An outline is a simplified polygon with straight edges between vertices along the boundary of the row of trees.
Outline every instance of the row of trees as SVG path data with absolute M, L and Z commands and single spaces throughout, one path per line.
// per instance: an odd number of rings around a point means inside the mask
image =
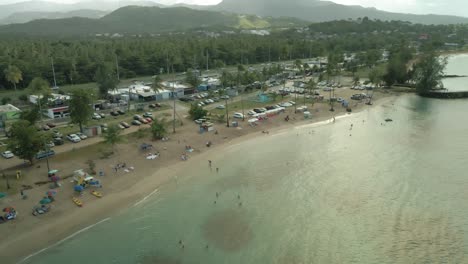
M 382 49 L 391 49 L 399 45 L 401 39 L 417 41 L 420 33 L 428 33 L 431 37 L 431 46 L 440 47 L 444 42 L 453 42 L 463 44 L 460 39 L 468 35 L 466 27 L 448 26 L 433 26 L 413 25 L 401 22 L 389 22 L 369 21 L 365 22 L 347 21 L 335 21 L 311 25 L 309 32 L 304 33 L 293 30 L 277 32 L 267 36 L 257 36 L 241 34 L 226 35 L 216 38 L 211 38 L 194 34 L 165 36 L 160 38 L 82 39 L 55 40 L 49 39 L 10 39 L 0 40 L 0 71 L 5 73 L 0 76 L 0 88 L 25 87 L 34 77 L 39 76 L 52 83 L 53 77 L 51 64 L 53 59 L 57 83 L 61 85 L 82 83 L 103 80 L 102 76 L 113 76 L 102 81 L 104 87 L 110 86 L 119 78 L 132 78 L 138 76 L 149 76 L 171 71 L 185 72 L 190 69 L 219 68 L 228 65 L 249 64 L 279 61 L 289 59 L 298 59 L 350 52 L 358 53 L 359 63 L 371 67 L 380 57 Z

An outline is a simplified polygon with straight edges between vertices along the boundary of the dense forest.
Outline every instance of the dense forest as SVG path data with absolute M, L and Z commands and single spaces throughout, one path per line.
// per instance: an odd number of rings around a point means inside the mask
M 388 22 L 364 20 L 355 21 L 338 21 L 314 24 L 304 30 L 290 30 L 273 33 L 268 36 L 259 36 L 243 34 L 225 34 L 215 38 L 197 33 L 134 38 L 128 37 L 114 39 L 110 38 L 75 38 L 65 39 L 31 38 L 5 38 L 0 41 L 0 74 L 9 66 L 16 66 L 22 72 L 22 80 L 18 84 L 19 88 L 27 86 L 34 77 L 42 77 L 53 83 L 51 64 L 53 59 L 58 85 L 84 83 L 94 81 L 98 67 L 104 65 L 115 71 L 118 63 L 120 78 L 154 75 L 172 69 L 178 72 L 183 72 L 189 69 L 205 68 L 207 59 L 209 68 L 219 68 L 227 65 L 250 64 L 291 59 L 298 59 L 350 52 L 357 53 L 364 64 L 371 65 L 378 60 L 383 49 L 390 50 L 403 42 L 417 47 L 421 33 L 428 34 L 430 44 L 439 49 L 447 42 L 463 45 L 468 35 L 466 26 L 433 26 L 413 25 L 401 22 Z M 4 73 L 0 75 L 0 89 L 13 89 L 13 84 L 9 82 Z

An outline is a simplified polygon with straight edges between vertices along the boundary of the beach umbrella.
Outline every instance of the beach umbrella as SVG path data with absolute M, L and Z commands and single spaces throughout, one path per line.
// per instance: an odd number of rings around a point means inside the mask
M 47 198 L 43 198 L 39 203 L 43 205 L 44 204 L 48 204 L 52 202 L 51 199 Z
M 7 194 L 2 192 L 0 192 L 0 198 L 3 198 L 7 196 Z
M 74 188 L 75 191 L 78 192 L 82 192 L 84 189 L 84 187 L 80 185 L 76 185 Z
M 51 170 L 47 173 L 51 174 L 55 174 L 59 172 L 58 170 L 54 169 L 55 170 Z
M 10 206 L 11 207 L 6 207 L 3 209 L 3 213 L 4 212 L 8 213 L 13 211 L 14 213 L 15 209 L 14 208 Z
M 50 197 L 52 197 L 56 195 L 57 193 L 57 191 L 55 190 L 50 190 L 46 192 L 46 195 Z

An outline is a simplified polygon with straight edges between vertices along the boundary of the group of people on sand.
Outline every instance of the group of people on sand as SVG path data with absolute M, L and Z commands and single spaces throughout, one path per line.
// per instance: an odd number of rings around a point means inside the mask
M 126 168 L 126 164 L 124 161 L 123 163 L 119 163 L 114 167 L 114 171 L 117 172 L 118 172 L 118 170 Z
M 181 160 L 184 161 L 188 160 L 188 155 L 186 153 L 182 153 L 180 157 Z

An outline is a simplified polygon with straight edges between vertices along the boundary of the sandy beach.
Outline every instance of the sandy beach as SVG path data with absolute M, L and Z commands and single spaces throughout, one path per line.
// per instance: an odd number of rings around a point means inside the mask
M 28 199 L 23 200 L 18 193 L 0 201 L 0 206 L 13 205 L 19 213 L 18 218 L 0 226 L 2 237 L 0 241 L 0 254 L 3 263 L 17 263 L 36 252 L 55 245 L 88 227 L 112 217 L 118 217 L 120 212 L 132 206 L 140 206 L 149 195 L 157 195 L 159 188 L 164 188 L 164 184 L 184 175 L 191 165 L 197 163 L 208 163 L 208 160 L 215 160 L 217 155 L 227 146 L 239 143 L 252 138 L 269 136 L 288 127 L 314 123 L 326 120 L 331 121 L 333 117 L 347 114 L 344 108 L 335 102 L 335 112 L 330 112 L 328 103 L 315 103 L 312 109 L 313 118 L 304 120 L 303 113 L 294 114 L 294 107 L 287 108 L 286 113 L 270 118 L 253 127 L 248 126 L 247 118 L 238 128 L 228 128 L 222 123 L 216 124 L 217 134 L 211 132 L 200 134 L 195 123 L 187 120 L 182 127 L 178 127 L 176 134 L 168 133 L 169 140 L 150 142 L 149 137 L 141 138 L 130 136 L 127 141 L 117 146 L 115 154 L 105 159 L 101 159 L 101 150 L 107 147 L 100 143 L 57 155 L 52 159 L 51 165 L 60 171 L 60 175 L 68 175 L 77 169 L 87 169 L 86 160 L 95 160 L 97 170 L 103 170 L 106 175 L 102 177 L 96 176 L 103 184 L 102 192 L 104 197 L 100 199 L 93 196 L 87 190 L 81 199 L 85 204 L 79 209 L 70 199 L 74 196 L 73 185 L 69 179 L 63 181 L 51 211 L 47 214 L 35 217 L 31 215 L 31 209 L 43 196 L 48 189 L 47 185 L 36 187 L 27 191 Z M 29 184 L 47 177 L 39 175 L 38 170 L 46 171 L 44 161 L 23 170 Z M 396 93 L 377 91 L 374 94 L 374 104 L 378 104 Z M 351 101 L 350 105 L 354 113 L 370 107 L 361 102 Z M 336 95 L 346 98 L 358 91 L 343 88 L 337 90 Z M 114 171 L 115 164 L 125 162 L 127 167 L 135 167 L 134 171 L 126 172 L 122 170 Z M 180 160 L 181 153 L 185 153 L 185 145 L 189 145 L 195 150 L 188 154 L 189 158 L 186 162 Z M 143 151 L 138 147 L 145 142 L 154 145 L 154 150 Z M 146 154 L 159 151 L 161 156 L 154 160 L 146 160 Z M 289 122 L 283 121 L 286 114 L 291 118 Z M 204 143 L 212 141 L 212 146 L 208 148 Z

